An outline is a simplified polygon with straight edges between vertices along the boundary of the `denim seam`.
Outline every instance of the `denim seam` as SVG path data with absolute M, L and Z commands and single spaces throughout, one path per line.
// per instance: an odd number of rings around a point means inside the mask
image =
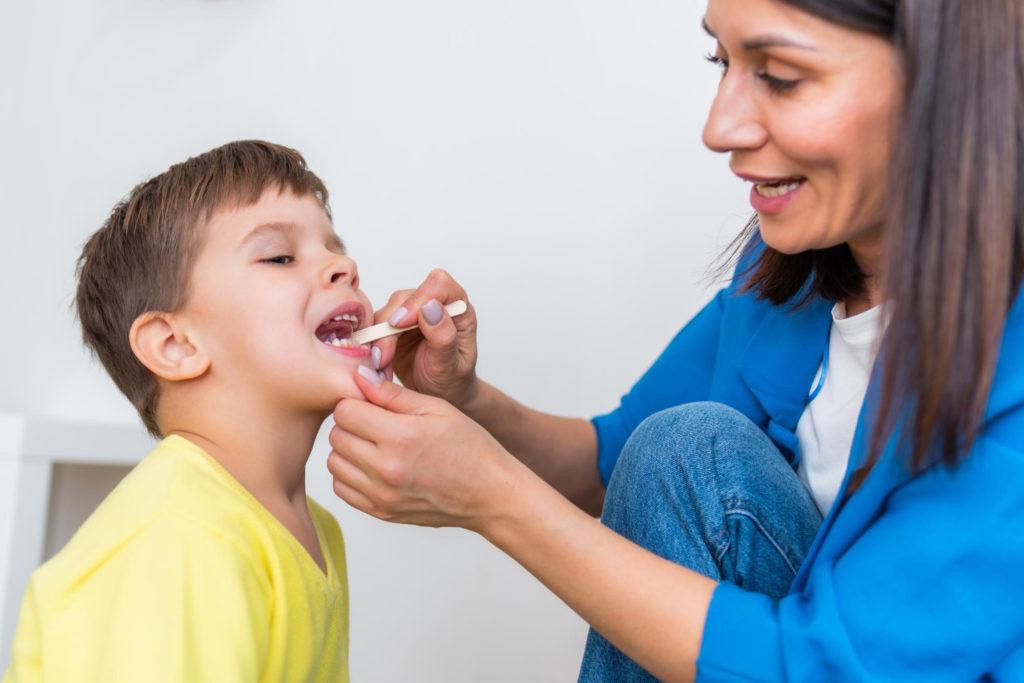
M 720 564 L 722 558 L 728 550 L 731 544 L 728 538 L 729 534 L 729 530 L 727 528 L 723 528 L 719 533 L 710 540 L 715 549 L 713 555 L 716 564 Z
M 725 516 L 736 515 L 745 517 L 753 522 L 763 535 L 777 551 L 784 561 L 787 566 L 794 575 L 798 572 L 798 567 L 794 566 L 791 557 L 782 544 L 776 540 L 776 531 L 751 510 L 742 507 L 729 509 L 724 512 Z M 721 503 L 741 503 L 744 501 L 734 500 L 726 500 Z

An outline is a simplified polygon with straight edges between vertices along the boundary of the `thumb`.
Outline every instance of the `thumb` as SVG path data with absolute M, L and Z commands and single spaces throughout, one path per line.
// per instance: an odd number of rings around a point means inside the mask
M 396 413 L 414 415 L 421 415 L 431 412 L 430 408 L 433 399 L 387 380 L 369 367 L 361 365 L 357 368 L 356 377 L 357 385 L 369 402 Z

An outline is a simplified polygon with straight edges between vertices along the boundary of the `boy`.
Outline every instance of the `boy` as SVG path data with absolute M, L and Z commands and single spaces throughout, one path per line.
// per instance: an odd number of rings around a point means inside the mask
M 105 500 L 60 553 L 33 574 L 22 609 L 6 681 L 347 681 L 347 594 L 343 540 L 335 519 L 304 494 L 304 467 L 319 427 L 342 397 L 362 397 L 353 380 L 353 369 L 369 365 L 369 348 L 346 341 L 354 330 L 373 323 L 371 304 L 360 290 L 356 268 L 333 229 L 325 189 L 297 151 L 260 141 L 234 142 L 190 159 L 137 186 L 86 244 L 79 261 L 76 305 L 86 341 L 155 436 L 164 438 Z

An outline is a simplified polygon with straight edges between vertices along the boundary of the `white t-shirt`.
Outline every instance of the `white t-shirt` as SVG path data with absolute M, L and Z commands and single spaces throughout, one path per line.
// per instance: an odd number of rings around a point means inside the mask
M 851 317 L 845 317 L 845 306 L 841 301 L 833 307 L 824 381 L 815 397 L 806 406 L 796 427 L 801 456 L 797 469 L 798 476 L 808 489 L 815 503 L 823 515 L 827 514 L 835 499 L 845 474 L 854 435 L 876 353 L 881 305 Z M 823 370 L 820 366 L 811 387 L 817 387 Z

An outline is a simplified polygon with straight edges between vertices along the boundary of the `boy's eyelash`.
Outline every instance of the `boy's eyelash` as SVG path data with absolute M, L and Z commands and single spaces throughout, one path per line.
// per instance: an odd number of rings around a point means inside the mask
M 272 257 L 263 259 L 259 262 L 281 265 L 287 265 L 295 260 L 293 256 L 287 255 L 280 255 Z

